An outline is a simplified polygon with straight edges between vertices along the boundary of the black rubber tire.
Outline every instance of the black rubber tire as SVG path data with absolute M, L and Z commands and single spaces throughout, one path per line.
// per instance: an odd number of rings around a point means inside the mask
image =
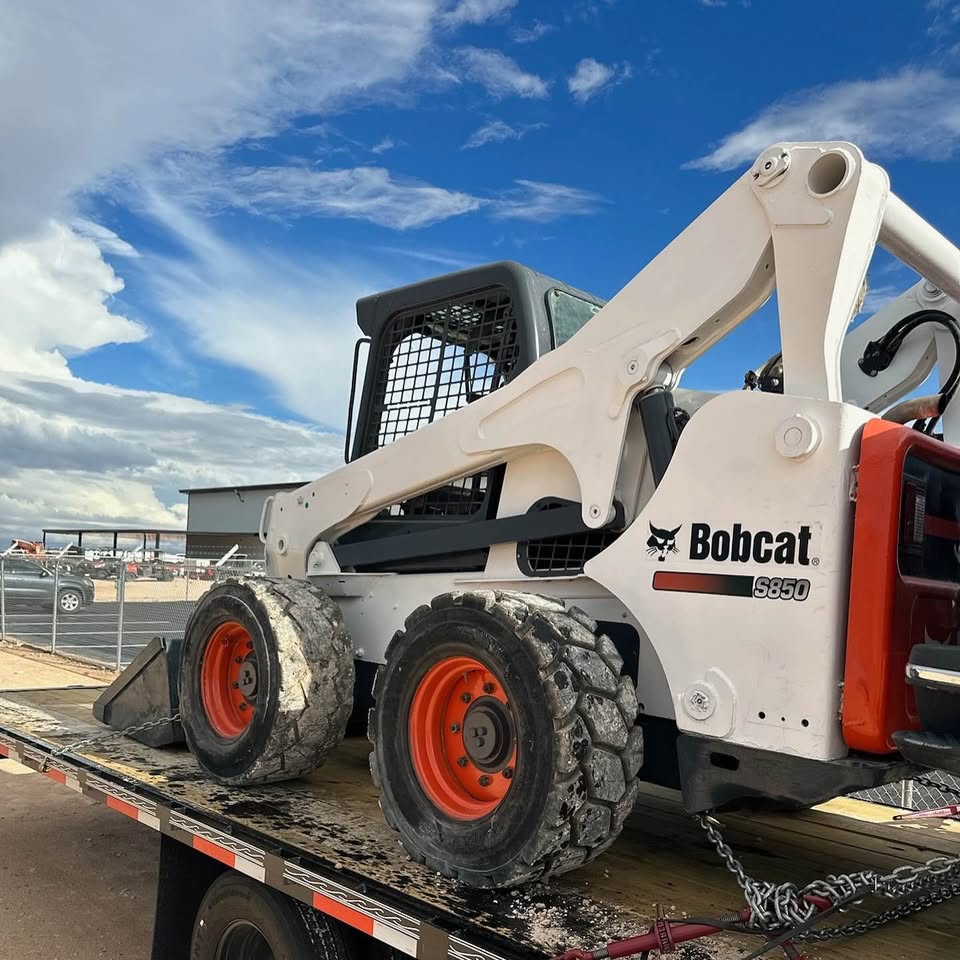
M 261 784 L 293 779 L 313 769 L 342 741 L 353 702 L 354 672 L 352 646 L 338 606 L 318 588 L 305 581 L 259 578 L 228 580 L 209 589 L 196 604 L 186 628 L 179 682 L 179 698 L 182 726 L 189 746 L 201 767 L 217 781 L 229 785 Z M 256 705 L 250 725 L 238 738 L 224 739 L 213 729 L 205 713 L 200 693 L 200 672 L 206 641 L 218 625 L 229 620 L 240 622 L 251 635 L 258 663 L 259 679 Z
M 249 931 L 249 925 L 255 928 L 270 947 L 275 960 L 348 960 L 351 956 L 338 925 L 330 921 L 321 913 L 238 872 L 229 871 L 220 875 L 209 887 L 196 914 L 191 944 L 190 960 L 218 960 L 218 947 L 226 934 L 236 937 L 238 933 Z M 233 960 L 233 956 L 228 953 L 226 960 Z M 247 956 L 237 951 L 236 956 Z
M 642 730 L 634 725 L 639 707 L 632 679 L 621 675 L 622 661 L 609 637 L 596 635 L 596 623 L 574 607 L 567 611 L 560 602 L 530 594 L 480 591 L 443 594 L 411 614 L 390 644 L 374 686 L 375 705 L 370 714 L 371 770 L 381 793 L 381 807 L 388 823 L 399 832 L 401 843 L 412 858 L 449 877 L 477 887 L 509 886 L 568 871 L 597 856 L 614 841 L 637 798 L 636 776 L 643 759 Z M 409 710 L 420 679 L 439 659 L 463 653 L 484 662 L 501 680 L 516 718 L 518 759 L 509 791 L 493 812 L 476 821 L 459 821 L 444 815 L 423 792 L 412 764 L 409 737 Z
M 57 599 L 58 611 L 59 615 L 71 616 L 79 611 L 83 608 L 84 604 L 83 596 L 80 591 L 73 588 L 64 588 L 59 591 Z M 65 609 L 63 605 L 64 599 L 67 595 L 76 597 L 77 601 L 77 606 L 72 609 Z

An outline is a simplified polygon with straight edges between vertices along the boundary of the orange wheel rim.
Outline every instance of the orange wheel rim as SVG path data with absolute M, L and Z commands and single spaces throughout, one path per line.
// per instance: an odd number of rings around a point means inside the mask
M 409 733 L 413 765 L 422 789 L 433 804 L 450 818 L 460 820 L 480 819 L 495 810 L 510 789 L 517 762 L 515 720 L 502 682 L 489 668 L 478 660 L 467 656 L 454 656 L 443 659 L 431 667 L 421 679 L 414 694 L 410 712 Z
M 240 736 L 250 724 L 254 713 L 258 679 L 258 666 L 252 639 L 246 628 L 236 621 L 228 621 L 217 626 L 208 639 L 203 654 L 200 675 L 201 701 L 207 720 L 218 735 L 227 739 L 234 739 Z

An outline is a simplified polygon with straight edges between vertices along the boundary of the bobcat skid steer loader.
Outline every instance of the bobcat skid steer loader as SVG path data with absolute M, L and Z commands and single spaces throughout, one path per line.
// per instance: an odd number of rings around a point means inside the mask
M 223 784 L 239 786 L 293 778 L 317 766 L 368 707 L 372 770 L 385 816 L 411 857 L 472 886 L 510 885 L 570 869 L 606 850 L 621 829 L 642 778 L 679 788 L 691 812 L 746 802 L 801 806 L 905 776 L 918 765 L 960 770 L 960 650 L 957 642 L 960 536 L 960 418 L 949 403 L 958 383 L 960 252 L 891 192 L 886 173 L 847 142 L 776 144 L 607 304 L 510 262 L 478 268 L 360 300 L 357 315 L 370 347 L 348 461 L 341 469 L 267 502 L 260 525 L 270 577 L 219 584 L 199 601 L 187 630 L 179 674 L 179 700 L 186 739 L 203 769 Z M 746 388 L 711 396 L 677 387 L 684 369 L 767 301 L 776 290 L 782 353 L 748 374 Z M 878 243 L 920 274 L 921 282 L 864 324 L 850 327 L 862 303 L 867 267 Z M 934 395 L 900 402 L 938 362 L 942 382 Z

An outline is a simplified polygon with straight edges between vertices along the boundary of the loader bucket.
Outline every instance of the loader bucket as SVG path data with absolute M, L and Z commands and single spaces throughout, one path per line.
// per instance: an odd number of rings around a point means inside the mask
M 151 721 L 173 717 L 179 711 L 178 680 L 182 639 L 155 637 L 99 697 L 92 708 L 96 719 L 120 731 Z M 145 730 L 128 734 L 134 739 L 149 746 L 159 747 L 185 742 L 180 721 L 169 721 Z

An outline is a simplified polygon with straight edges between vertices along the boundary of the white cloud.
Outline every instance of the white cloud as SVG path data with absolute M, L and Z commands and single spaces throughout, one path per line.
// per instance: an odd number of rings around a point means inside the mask
M 931 160 L 949 160 L 954 156 L 960 141 L 960 78 L 947 75 L 939 69 L 905 68 L 894 74 L 872 80 L 844 82 L 806 90 L 771 105 L 741 129 L 726 135 L 710 153 L 690 163 L 689 167 L 714 170 L 729 170 L 751 162 L 768 146 L 781 141 L 832 139 L 851 140 L 873 155 L 887 157 L 910 156 Z
M 371 148 L 371 153 L 378 155 L 382 154 L 394 148 L 396 145 L 395 141 L 389 136 L 386 136 Z
M 721 8 L 727 6 L 727 0 L 699 0 L 701 5 L 708 8 Z
M 518 188 L 496 202 L 493 209 L 494 215 L 501 219 L 514 219 L 537 222 L 548 222 L 567 216 L 586 215 L 596 212 L 604 201 L 598 194 L 582 189 L 563 185 L 524 179 L 518 179 Z
M 348 5 L 338 0 L 236 0 L 226 4 L 177 0 L 148 5 L 88 0 L 79 18 L 73 0 L 21 4 L 4 0 L 0 89 L 6 91 L 0 121 L 0 207 L 0 243 L 23 236 L 48 217 L 70 211 L 74 194 L 95 187 L 118 170 L 148 164 L 160 152 L 172 149 L 205 151 L 277 131 L 293 116 L 327 111 L 402 83 L 429 43 L 441 0 L 372 0 Z
M 514 127 L 499 119 L 495 119 L 474 131 L 460 149 L 475 149 L 490 143 L 501 142 L 512 140 L 521 140 L 530 131 L 543 128 L 545 124 L 540 123 L 523 125 L 518 127 Z
M 115 232 L 104 226 L 93 222 L 83 217 L 73 217 L 69 225 L 75 233 L 93 240 L 101 252 L 118 257 L 140 257 L 139 252 L 129 243 L 118 236 Z
M 329 170 L 293 166 L 289 167 L 262 167 L 228 173 L 229 180 L 211 186 L 211 197 L 260 214 L 283 214 L 289 216 L 322 216 L 364 220 L 393 229 L 402 230 L 424 226 L 478 209 L 483 201 L 468 194 L 414 181 L 398 181 L 383 167 L 369 167 Z
M 524 71 L 516 62 L 501 52 L 496 50 L 472 47 L 464 47 L 457 51 L 465 79 L 482 85 L 490 95 L 498 99 L 508 96 L 517 96 L 522 98 L 543 99 L 548 96 L 548 84 L 538 75 Z
M 584 103 L 603 89 L 620 84 L 631 77 L 633 71 L 628 63 L 606 65 L 593 58 L 584 58 L 579 61 L 574 72 L 567 80 L 568 90 L 579 103 Z
M 444 22 L 451 26 L 458 26 L 466 24 L 479 24 L 505 15 L 516 6 L 518 0 L 460 0 L 443 18 Z
M 241 408 L 218 405 L 157 392 L 125 389 L 82 380 L 71 374 L 64 357 L 143 337 L 144 329 L 111 309 L 111 297 L 123 286 L 94 242 L 53 221 L 33 240 L 8 244 L 0 253 L 0 443 L 0 534 L 35 537 L 43 525 L 104 524 L 182 526 L 185 518 L 177 487 L 228 482 L 251 482 L 310 478 L 333 468 L 340 461 L 341 437 L 323 429 L 259 416 Z M 342 420 L 345 401 L 342 369 L 352 341 L 345 315 L 353 303 L 331 303 L 329 296 L 346 296 L 334 277 L 317 275 L 310 318 L 304 301 L 300 341 L 289 341 L 290 354 L 303 356 L 299 369 L 287 369 L 292 391 L 308 404 L 307 367 L 313 367 L 312 395 L 331 419 Z M 211 284 L 222 282 L 240 299 L 258 284 L 266 300 L 239 304 L 249 313 L 234 320 L 229 314 L 202 314 L 196 322 L 210 325 L 210 336 L 251 340 L 248 349 L 269 352 L 269 335 L 280 341 L 293 332 L 285 284 L 305 281 L 265 259 L 237 262 L 235 256 L 211 271 Z M 340 318 L 317 336 L 317 309 L 328 305 Z M 207 258 L 225 257 L 230 251 L 209 237 L 205 249 Z M 249 314 L 259 310 L 259 341 Z M 264 285 L 270 275 L 276 287 Z
M 554 25 L 537 20 L 529 27 L 518 27 L 513 30 L 511 37 L 514 43 L 525 44 L 535 42 L 548 33 L 556 29 Z
M 110 311 L 109 300 L 123 289 L 123 282 L 103 260 L 97 245 L 92 239 L 78 235 L 61 223 L 51 220 L 42 231 L 29 240 L 0 247 L 0 371 L 28 370 L 52 376 L 67 376 L 66 357 L 92 349 L 106 342 L 126 343 L 140 341 L 147 333 L 141 325 Z

